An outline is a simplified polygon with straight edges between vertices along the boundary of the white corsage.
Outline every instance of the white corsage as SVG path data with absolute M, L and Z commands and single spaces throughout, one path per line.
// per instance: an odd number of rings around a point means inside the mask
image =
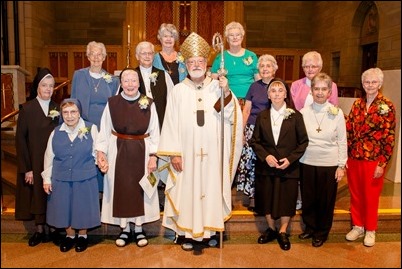
M 103 73 L 102 78 L 103 76 L 103 78 L 107 83 L 111 83 L 113 80 L 111 75 L 107 73 Z
M 177 63 L 183 63 L 184 61 L 184 57 L 180 54 L 182 53 L 177 53 L 176 62 Z
M 247 56 L 249 57 L 243 59 L 244 64 L 247 65 L 247 66 L 252 64 L 253 62 L 253 58 L 251 56 Z
M 156 85 L 157 77 L 159 72 L 153 72 L 152 74 L 151 72 L 149 79 L 150 77 L 150 81 L 154 84 L 154 86 Z
M 138 101 L 140 109 L 147 109 L 147 108 L 149 104 L 148 98 L 146 96 L 142 96 L 139 101 L 139 103 Z
M 335 106 L 329 106 L 328 109 L 328 114 L 331 115 L 335 116 L 338 115 L 339 111 L 339 108 Z
M 54 119 L 55 118 L 60 116 L 60 115 L 59 111 L 55 110 L 57 109 L 53 109 L 49 111 L 49 113 L 48 117 L 52 118 L 53 121 Z
M 90 130 L 89 127 L 81 127 L 80 129 L 79 127 L 78 133 L 78 137 L 82 142 L 83 138 L 88 139 L 87 134 L 88 134 Z
M 379 113 L 382 115 L 384 115 L 388 113 L 390 109 L 388 105 L 384 103 L 381 103 L 379 106 Z
M 290 108 L 286 108 L 286 109 L 283 116 L 285 120 L 286 119 L 291 118 L 291 115 L 295 113 L 295 112 L 294 110 Z

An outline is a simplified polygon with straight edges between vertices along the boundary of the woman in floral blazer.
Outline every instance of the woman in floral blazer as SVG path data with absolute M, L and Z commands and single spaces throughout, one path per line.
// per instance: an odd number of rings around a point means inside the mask
M 385 169 L 392 155 L 395 138 L 395 108 L 392 102 L 379 92 L 382 85 L 384 76 L 382 70 L 378 68 L 371 68 L 362 73 L 361 80 L 366 96 L 355 101 L 347 118 L 348 159 L 347 166 L 347 173 L 349 189 L 351 196 L 350 209 L 353 228 L 346 236 L 346 240 L 353 241 L 364 236 L 364 245 L 369 247 L 375 245 L 375 231 L 377 230 L 379 198 L 382 190 L 384 178 Z

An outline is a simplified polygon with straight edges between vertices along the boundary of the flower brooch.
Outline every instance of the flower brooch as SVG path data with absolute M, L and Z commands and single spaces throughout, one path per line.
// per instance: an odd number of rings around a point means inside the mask
M 48 117 L 52 118 L 53 121 L 55 118 L 60 116 L 59 110 L 58 112 L 56 109 L 53 109 L 49 111 L 49 113 Z
M 390 109 L 388 105 L 384 103 L 381 103 L 379 106 L 379 113 L 382 115 L 384 115 L 388 113 Z
M 328 109 L 328 111 L 327 111 L 329 115 L 334 115 L 334 116 L 338 115 L 339 111 L 339 108 L 335 106 L 329 106 Z
M 286 109 L 283 116 L 285 120 L 286 119 L 291 118 L 291 115 L 295 113 L 295 112 L 294 110 L 290 108 L 286 108 Z
M 90 127 L 81 127 L 80 129 L 79 127 L 78 134 L 78 139 L 79 137 L 82 142 L 83 138 L 88 139 L 87 134 L 88 134 L 90 129 L 88 128 Z
M 148 105 L 149 105 L 149 101 L 147 97 L 145 95 L 141 97 L 138 103 L 139 103 L 140 110 L 141 109 L 147 109 Z
M 102 78 L 103 76 L 103 78 L 107 83 L 111 83 L 113 80 L 111 75 L 107 73 L 103 73 Z
M 251 56 L 247 56 L 249 57 L 243 59 L 244 64 L 247 65 L 247 66 L 252 64 L 253 62 L 253 58 Z
M 181 53 L 177 53 L 176 63 L 183 63 L 184 62 L 184 58 Z
M 151 82 L 154 84 L 155 87 L 158 75 L 159 72 L 154 72 L 152 73 L 151 73 L 149 77 Z

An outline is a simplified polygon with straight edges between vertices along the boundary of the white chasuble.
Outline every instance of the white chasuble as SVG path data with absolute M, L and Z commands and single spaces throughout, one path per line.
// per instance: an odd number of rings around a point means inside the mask
M 221 91 L 217 80 L 213 80 L 207 77 L 201 87 L 197 87 L 194 83 L 187 78 L 175 86 L 168 98 L 165 117 L 158 148 L 158 156 L 181 156 L 183 163 L 183 171 L 179 173 L 170 166 L 165 191 L 166 195 L 165 206 L 162 225 L 173 230 L 178 234 L 200 241 L 213 235 L 218 231 L 224 231 L 224 222 L 230 218 L 232 209 L 231 196 L 231 188 L 242 148 L 242 115 L 238 101 L 232 93 L 230 102 L 224 107 L 224 141 L 223 166 L 221 147 L 222 136 L 221 123 L 221 113 L 214 108 L 215 103 L 220 102 Z M 203 125 L 197 117 L 197 109 L 199 118 L 203 112 Z M 224 172 L 222 177 L 222 166 Z

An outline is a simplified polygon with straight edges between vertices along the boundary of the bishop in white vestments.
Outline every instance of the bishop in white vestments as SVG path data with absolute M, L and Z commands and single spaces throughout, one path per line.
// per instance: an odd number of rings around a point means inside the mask
M 174 86 L 168 98 L 163 127 L 157 152 L 158 156 L 169 156 L 171 162 L 165 190 L 166 198 L 162 226 L 174 230 L 177 235 L 187 238 L 182 246 L 183 250 L 192 250 L 194 241 L 200 241 L 210 238 L 219 232 L 224 230 L 224 222 L 230 218 L 232 209 L 231 194 L 231 188 L 242 147 L 242 115 L 238 101 L 234 94 L 229 89 L 227 79 L 223 76 L 216 80 L 206 76 L 207 60 L 210 48 L 207 42 L 195 33 L 191 33 L 181 46 L 181 52 L 185 59 L 189 77 Z M 224 109 L 221 108 L 221 99 L 222 88 L 224 95 Z M 223 125 L 221 123 L 221 112 L 224 116 Z

